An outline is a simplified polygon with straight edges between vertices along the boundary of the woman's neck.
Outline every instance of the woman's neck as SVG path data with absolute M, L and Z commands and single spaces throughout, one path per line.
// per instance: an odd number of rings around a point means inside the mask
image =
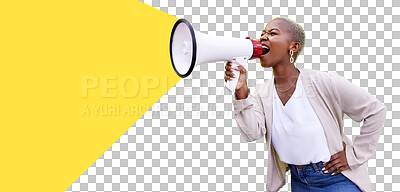
M 300 72 L 299 71 L 294 65 L 290 63 L 291 64 L 281 65 L 277 65 L 273 67 L 272 68 L 276 84 L 283 85 L 287 84 L 291 84 L 292 82 L 296 81 L 298 76 Z

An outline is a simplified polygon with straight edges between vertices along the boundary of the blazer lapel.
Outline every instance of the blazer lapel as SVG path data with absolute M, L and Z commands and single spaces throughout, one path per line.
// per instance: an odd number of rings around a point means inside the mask
M 313 73 L 313 71 L 306 69 L 299 69 L 302 74 L 303 72 L 302 79 L 303 87 L 307 97 L 313 109 L 317 116 L 320 121 L 325 133 L 330 153 L 332 154 L 336 153 L 339 149 L 332 142 L 333 139 L 338 139 L 334 137 L 337 135 L 335 134 L 334 133 L 335 129 L 334 131 L 330 126 L 329 122 L 329 118 L 322 108 L 323 107 L 325 103 L 321 103 L 321 97 L 318 92 L 315 73 Z
M 273 78 L 271 79 L 269 79 L 266 85 L 267 85 L 263 96 L 265 96 L 266 103 L 264 103 L 264 105 L 265 109 L 264 109 L 266 117 L 267 138 L 268 145 L 270 146 L 271 144 L 271 136 L 272 126 L 272 122 L 273 116 L 272 118 L 273 112 Z

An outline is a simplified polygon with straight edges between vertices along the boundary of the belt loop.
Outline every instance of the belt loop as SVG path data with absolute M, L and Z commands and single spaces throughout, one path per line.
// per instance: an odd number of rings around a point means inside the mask
M 317 163 L 311 163 L 312 166 L 315 172 L 318 172 L 318 167 Z

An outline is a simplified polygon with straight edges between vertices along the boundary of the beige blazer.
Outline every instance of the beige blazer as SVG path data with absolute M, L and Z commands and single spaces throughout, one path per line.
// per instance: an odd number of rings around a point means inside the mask
M 372 191 L 371 181 L 368 175 L 367 165 L 367 161 L 374 155 L 381 131 L 383 127 L 386 115 L 386 106 L 365 90 L 353 84 L 349 81 L 336 73 L 323 72 L 307 69 L 299 69 L 302 74 L 302 81 L 306 94 L 324 129 L 329 149 L 331 155 L 343 150 L 342 141 L 346 143 L 346 156 L 350 169 L 343 171 L 342 174 L 351 180 L 363 191 Z M 288 167 L 286 163 L 280 161 L 278 156 L 274 148 L 271 144 L 271 132 L 273 108 L 273 79 L 269 79 L 263 84 L 257 87 L 255 93 L 245 99 L 239 100 L 233 100 L 234 112 L 234 116 L 243 139 L 249 142 L 257 140 L 265 136 L 268 150 L 268 166 L 266 186 L 267 192 L 272 192 L 277 191 L 286 183 L 285 176 Z M 356 136 L 353 143 L 351 139 L 343 133 L 343 119 L 345 113 L 347 115 L 356 122 L 363 122 L 359 136 Z

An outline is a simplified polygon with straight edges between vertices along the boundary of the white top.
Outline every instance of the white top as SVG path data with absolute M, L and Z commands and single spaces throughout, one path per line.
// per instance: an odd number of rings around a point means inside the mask
M 311 163 L 316 163 L 320 161 L 326 162 L 330 160 L 330 154 L 324 130 L 307 97 L 305 93 L 301 79 L 301 72 L 296 83 L 296 89 L 291 97 L 284 106 L 281 101 L 276 91 L 275 83 L 274 85 L 273 98 L 273 114 L 271 136 L 271 141 L 281 161 L 290 164 L 299 165 L 303 165 Z

